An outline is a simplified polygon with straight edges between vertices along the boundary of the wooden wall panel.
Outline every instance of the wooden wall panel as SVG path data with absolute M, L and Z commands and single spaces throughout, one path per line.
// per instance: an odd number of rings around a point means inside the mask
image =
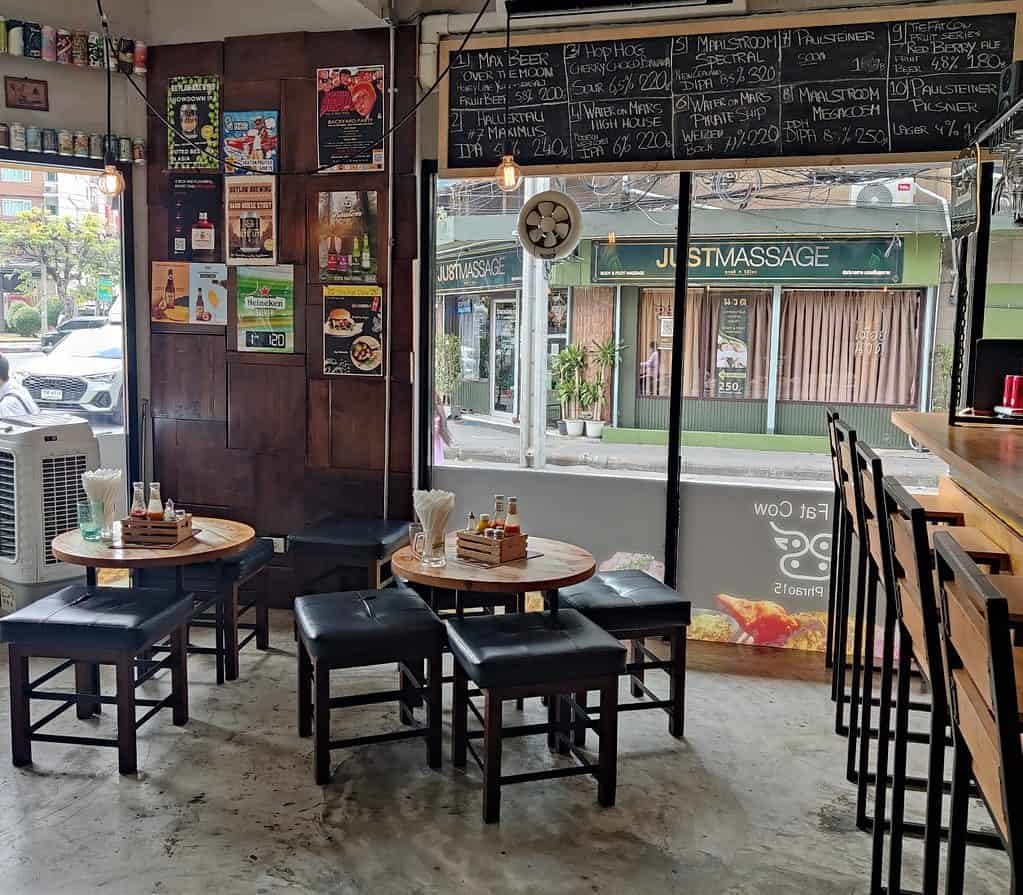
M 225 340 L 223 336 L 192 333 L 152 332 L 150 341 L 151 363 L 151 403 L 153 416 L 190 420 L 226 420 L 227 409 Z
M 385 426 L 383 412 L 385 383 L 356 377 L 333 377 L 329 379 L 331 392 L 331 466 L 338 469 L 355 470 L 383 470 L 383 446 Z
M 302 463 L 305 451 L 306 387 L 304 367 L 258 362 L 247 362 L 243 353 L 228 366 L 228 447 L 260 453 L 280 452 L 291 454 L 296 462 Z
M 280 178 L 278 184 L 278 242 L 279 262 L 301 265 L 303 278 L 307 276 L 305 268 L 306 260 L 306 229 L 305 178 L 285 176 Z
M 287 171 L 312 171 L 317 165 L 316 118 L 317 107 L 315 85 L 311 68 L 307 68 L 303 77 L 290 78 L 283 81 L 282 98 L 282 144 L 281 167 Z M 304 178 L 294 177 L 300 183 Z
M 230 81 L 251 79 L 255 75 L 262 79 L 279 79 L 309 77 L 305 48 L 306 35 L 303 31 L 279 34 L 230 37 L 224 41 L 224 70 L 226 79 Z
M 281 110 L 281 81 L 277 79 L 267 79 L 266 73 L 257 67 L 250 72 L 250 77 L 258 76 L 258 79 L 248 80 L 235 80 L 228 76 L 223 82 L 222 105 L 224 111 Z
M 325 378 L 307 381 L 308 393 L 306 435 L 307 440 L 306 461 L 308 466 L 314 468 L 328 468 L 330 464 L 330 384 Z

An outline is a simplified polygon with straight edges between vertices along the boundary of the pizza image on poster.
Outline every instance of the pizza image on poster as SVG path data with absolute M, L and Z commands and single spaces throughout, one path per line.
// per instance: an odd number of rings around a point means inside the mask
M 174 77 L 170 79 L 167 94 L 167 119 L 171 126 L 168 130 L 168 165 L 169 169 L 219 170 L 220 134 L 220 78 L 216 75 Z
M 379 65 L 317 68 L 317 105 L 318 167 L 324 173 L 363 171 L 382 171 L 384 167 L 384 65 Z
M 325 286 L 323 290 L 324 308 L 323 338 L 324 342 L 324 374 L 332 376 L 345 375 L 382 377 L 384 373 L 386 334 L 382 290 L 381 286 Z

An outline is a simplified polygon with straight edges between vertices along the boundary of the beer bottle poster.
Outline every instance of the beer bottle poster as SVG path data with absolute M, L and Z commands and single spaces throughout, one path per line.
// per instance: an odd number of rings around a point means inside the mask
M 226 230 L 226 262 L 230 265 L 274 265 L 276 260 L 276 176 L 252 175 L 245 177 L 226 177 L 224 183 Z
M 279 112 L 275 110 L 256 111 L 225 111 L 222 118 L 224 171 L 226 175 L 273 174 L 278 172 L 279 144 Z M 240 171 L 235 165 L 240 165 L 244 168 Z
M 716 350 L 716 363 L 717 397 L 743 398 L 747 397 L 749 357 L 748 322 L 748 299 L 744 296 L 723 298 L 720 302 Z
M 151 318 L 152 322 L 188 324 L 189 320 L 190 287 L 189 278 L 189 263 L 154 261 L 151 268 Z
M 189 266 L 189 323 L 194 324 L 227 326 L 227 266 L 223 264 L 198 264 L 194 263 Z
M 213 262 L 222 258 L 222 202 L 219 176 L 199 174 L 173 174 L 170 179 L 171 201 L 169 211 L 168 231 L 169 237 L 168 254 L 169 260 Z
M 381 286 L 323 286 L 324 314 L 323 334 L 324 344 L 324 375 L 355 375 L 381 377 L 384 372 L 384 347 L 386 343 L 385 318 Z
M 220 134 L 220 80 L 218 75 L 177 76 L 170 79 L 167 94 L 167 120 L 173 126 L 168 129 L 168 165 L 169 169 L 219 170 Z
M 361 171 L 382 171 L 384 167 L 384 65 L 366 65 L 362 66 L 317 68 L 317 112 L 318 166 L 325 173 Z
M 238 351 L 249 352 L 290 353 L 294 352 L 294 289 L 292 265 L 278 265 L 270 267 L 238 267 L 236 285 Z
M 319 281 L 341 283 L 350 282 L 376 283 L 377 276 L 377 193 L 373 191 L 340 191 L 318 193 L 316 237 L 317 241 Z

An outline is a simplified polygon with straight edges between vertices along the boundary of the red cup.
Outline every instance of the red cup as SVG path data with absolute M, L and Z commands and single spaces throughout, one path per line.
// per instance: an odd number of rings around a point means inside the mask
M 1015 376 L 1011 374 L 1007 374 L 1004 378 L 1003 395 L 1002 405 L 1006 407 L 1011 406 Z
M 1013 375 L 1012 392 L 1009 405 L 1013 409 L 1023 409 L 1023 375 Z

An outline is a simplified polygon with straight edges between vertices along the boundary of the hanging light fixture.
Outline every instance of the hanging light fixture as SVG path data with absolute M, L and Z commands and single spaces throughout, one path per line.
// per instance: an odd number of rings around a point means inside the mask
M 495 171 L 495 177 L 498 188 L 505 192 L 513 192 L 517 190 L 522 180 L 522 172 L 515 160 L 512 150 L 512 142 L 510 137 L 510 14 L 506 10 L 506 36 L 504 78 L 504 153 L 501 161 Z
M 122 194 L 125 188 L 125 181 L 123 175 L 114 164 L 107 163 L 99 179 L 99 190 L 103 195 L 114 198 Z
M 112 125 L 112 107 L 111 84 L 112 77 L 109 57 L 111 46 L 108 19 L 100 6 L 101 18 L 101 31 L 104 44 L 104 66 L 106 70 L 106 82 L 107 94 L 106 99 L 107 125 L 104 143 L 104 151 L 105 161 L 104 170 L 99 179 L 99 189 L 101 193 L 110 198 L 116 198 L 124 192 L 125 182 L 123 175 L 117 167 L 116 162 L 116 156 L 113 148 Z
M 616 232 L 612 229 L 608 234 L 607 240 L 607 244 L 611 246 L 616 245 L 617 241 Z

